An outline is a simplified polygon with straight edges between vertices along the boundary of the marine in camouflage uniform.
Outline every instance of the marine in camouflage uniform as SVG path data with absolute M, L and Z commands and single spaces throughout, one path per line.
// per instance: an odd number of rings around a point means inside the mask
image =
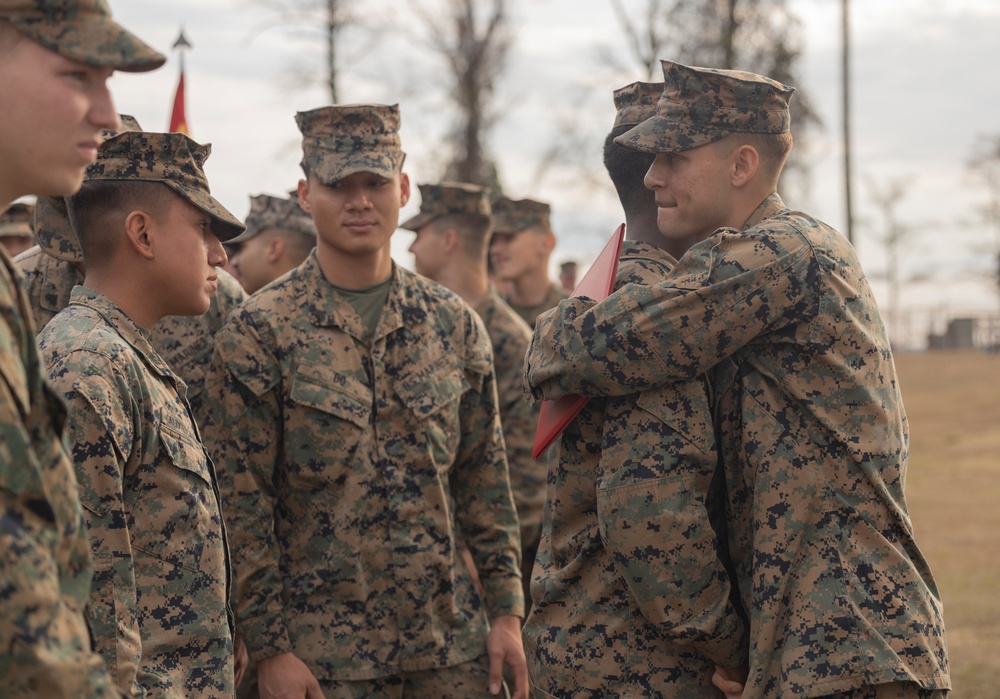
M 418 233 L 410 249 L 414 256 L 416 271 L 454 291 L 473 307 L 484 323 L 492 344 L 501 422 L 503 430 L 512 488 L 519 521 L 522 547 L 521 573 L 526 602 L 530 605 L 528 586 L 540 532 L 542 508 L 544 500 L 546 466 L 530 458 L 538 416 L 537 411 L 525 397 L 522 390 L 523 364 L 531 333 L 529 326 L 504 302 L 489 281 L 486 263 L 489 237 L 492 230 L 491 206 L 486 191 L 479 186 L 467 183 L 420 184 L 421 201 L 420 212 L 399 226 Z
M 628 285 L 599 303 L 573 298 L 540 319 L 526 363 L 526 380 L 535 396 L 551 398 L 568 393 L 623 395 L 685 381 L 714 367 L 718 403 L 716 425 L 727 485 L 728 530 L 738 586 L 751 623 L 749 675 L 742 695 L 747 699 L 795 695 L 807 697 L 873 696 L 940 697 L 950 685 L 941 603 L 932 575 L 914 540 L 903 491 L 908 443 L 907 424 L 889 344 L 873 295 L 852 247 L 838 232 L 803 213 L 789 210 L 773 190 L 783 155 L 770 175 L 758 180 L 747 144 L 768 143 L 788 132 L 790 87 L 748 73 L 689 68 L 664 60 L 665 89 L 654 117 L 617 139 L 622 146 L 658 154 L 646 183 L 661 190 L 672 160 L 662 154 L 684 153 L 686 161 L 738 167 L 751 175 L 740 192 L 720 186 L 712 198 L 720 210 L 729 205 L 728 220 L 691 248 L 667 279 L 653 286 Z M 671 191 L 666 190 L 660 206 L 670 205 Z
M 542 539 L 533 578 L 534 607 L 523 628 L 531 680 L 538 696 L 568 697 L 654 696 L 715 699 L 723 694 L 711 684 L 714 666 L 737 667 L 747 662 L 747 627 L 732 604 L 730 580 L 713 522 L 724 528 L 723 493 L 716 475 L 718 460 L 707 379 L 702 376 L 672 385 L 655 387 L 632 395 L 591 400 L 550 449 L 548 489 Z M 605 145 L 605 163 L 626 213 L 627 239 L 623 244 L 615 288 L 631 284 L 649 286 L 662 280 L 677 262 L 664 248 L 677 248 L 656 228 L 656 203 L 642 181 L 652 159 L 621 148 L 612 139 L 653 115 L 663 83 L 634 83 L 615 91 L 616 119 Z
M 73 287 L 83 283 L 84 273 L 83 258 L 76 238 L 66 214 L 66 205 L 63 197 L 41 197 L 32 214 L 31 224 L 38 244 L 17 257 L 16 261 L 24 274 L 22 283 L 30 303 L 36 331 L 41 332 L 52 318 L 68 305 Z M 153 327 L 150 343 L 157 353 L 186 384 L 188 400 L 200 427 L 208 416 L 204 396 L 205 377 L 211 367 L 215 333 L 221 328 L 227 317 L 246 299 L 246 294 L 235 278 L 220 268 L 218 274 L 217 291 L 213 294 L 209 310 L 200 316 L 167 316 Z M 140 131 L 139 125 L 130 115 L 120 115 L 121 127 L 117 132 L 104 132 L 104 137 L 124 131 Z
M 536 317 L 541 313 L 552 308 L 569 294 L 548 278 L 548 262 L 556 241 L 550 222 L 550 208 L 548 204 L 529 199 L 515 200 L 502 198 L 492 203 L 495 221 L 493 237 L 491 241 L 491 253 L 496 277 L 505 283 L 508 291 L 504 299 L 510 306 L 533 329 Z M 534 287 L 541 281 L 544 293 L 538 301 L 524 302 L 522 296 L 538 294 Z
M 83 189 L 67 201 L 71 217 L 84 217 L 77 230 L 88 271 L 84 286 L 73 288 L 68 306 L 50 321 L 38 338 L 51 382 L 70 406 L 69 439 L 82 502 L 87 515 L 96 573 L 88 609 L 96 644 L 120 690 L 133 696 L 231 698 L 234 692 L 232 622 L 228 606 L 230 586 L 229 560 L 216 477 L 185 396 L 185 386 L 150 345 L 149 333 L 107 295 L 89 287 L 93 278 L 109 294 L 126 297 L 132 312 L 157 318 L 166 307 L 179 312 L 209 306 L 209 290 L 199 290 L 159 285 L 166 268 L 133 251 L 123 212 L 121 224 L 106 224 L 115 209 L 105 210 L 109 187 L 130 196 L 123 188 L 138 183 L 156 189 L 164 210 L 191 212 L 211 225 L 211 232 L 196 228 L 196 235 L 205 235 L 206 267 L 226 262 L 220 241 L 241 233 L 244 226 L 211 197 L 202 166 L 210 151 L 182 134 L 126 132 L 103 142 L 97 162 L 89 168 Z M 182 243 L 176 217 L 164 212 L 149 216 L 155 252 Z M 127 297 L 137 279 L 148 304 Z M 147 200 L 130 200 L 123 210 L 147 211 Z M 121 231 L 97 229 L 103 225 L 121 225 Z
M 299 268 L 251 297 L 218 334 L 211 394 L 221 401 L 209 435 L 218 462 L 237 569 L 237 614 L 241 633 L 264 686 L 273 667 L 292 668 L 298 690 L 321 687 L 328 697 L 373 690 L 471 664 L 470 672 L 484 672 L 487 645 L 507 637 L 505 654 L 521 653 L 518 620 L 523 611 L 518 562 L 517 520 L 509 485 L 489 340 L 480 318 L 452 292 L 392 264 L 388 244 L 409 189 L 402 167 L 397 106 L 352 105 L 322 108 L 296 115 L 303 139 L 305 181 L 300 182 L 299 198 L 317 223 L 319 246 Z M 486 591 L 481 599 L 456 547 L 457 529 L 470 549 Z M 481 695 L 487 696 L 487 679 L 481 674 Z
M 29 304 L 19 284 L 19 274 L 6 251 L 0 251 L 0 506 L 0 693 L 9 698 L 42 697 L 49 699 L 101 699 L 119 696 L 99 656 L 92 651 L 83 608 L 89 596 L 93 567 L 73 469 L 62 440 L 65 406 L 44 381 Z M 5 44 L 0 55 L 0 84 L 7 90 L 10 76 L 20 71 L 26 48 L 7 45 L 15 31 L 39 46 L 90 67 L 106 67 L 135 72 L 156 69 L 166 59 L 113 22 L 105 3 L 44 0 L 0 0 L 0 28 Z M 0 125 L 4 151 L 16 140 L 14 155 L 35 158 L 30 173 L 14 166 L 11 158 L 0 164 L 5 189 L 0 196 L 0 209 L 22 194 L 49 194 L 36 184 L 54 185 L 53 178 L 60 177 L 65 195 L 73 190 L 65 182 L 82 175 L 83 163 L 71 174 L 71 152 L 58 152 L 59 162 L 47 161 L 52 148 L 38 150 L 33 136 L 8 127 L 6 107 Z M 33 93 L 7 97 L 35 107 Z M 80 100 L 89 105 L 88 118 L 101 109 L 88 95 Z M 40 93 L 52 95 L 52 86 L 39 83 Z M 6 189 L 11 182 L 17 182 L 18 191 Z

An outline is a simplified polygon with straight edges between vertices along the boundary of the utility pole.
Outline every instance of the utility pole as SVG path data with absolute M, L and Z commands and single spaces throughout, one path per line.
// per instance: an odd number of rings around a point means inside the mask
M 846 234 L 849 242 L 853 245 L 854 241 L 853 230 L 852 183 L 852 169 L 851 156 L 852 148 L 850 128 L 850 81 L 849 0 L 842 0 L 842 94 L 843 116 L 843 143 L 846 228 Z

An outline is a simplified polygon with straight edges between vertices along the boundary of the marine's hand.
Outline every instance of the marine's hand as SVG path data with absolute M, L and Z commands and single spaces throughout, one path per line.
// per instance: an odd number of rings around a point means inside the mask
M 237 632 L 234 637 L 234 658 L 235 680 L 235 686 L 239 686 L 246 671 L 249 664 L 249 659 L 248 652 L 240 634 Z
M 493 618 L 487 640 L 487 651 L 490 663 L 489 692 L 495 695 L 501 692 L 504 663 L 512 668 L 515 684 L 515 690 L 511 699 L 528 699 L 528 681 L 526 661 L 521 638 L 520 617 L 506 615 Z
M 317 681 L 305 664 L 292 653 L 288 652 L 258 662 L 258 685 L 260 699 L 325 699 Z
M 717 666 L 712 678 L 712 684 L 724 693 L 727 699 L 740 699 L 742 695 L 744 684 L 748 675 L 748 667 L 745 665 L 735 668 L 723 668 Z

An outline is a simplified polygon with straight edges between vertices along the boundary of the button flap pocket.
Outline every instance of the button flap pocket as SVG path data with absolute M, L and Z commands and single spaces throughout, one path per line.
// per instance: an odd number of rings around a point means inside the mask
M 372 405 L 372 394 L 370 388 L 354 378 L 325 366 L 301 363 L 292 381 L 291 398 L 297 404 L 321 411 L 366 428 L 370 422 Z
M 700 378 L 677 385 L 662 386 L 642 392 L 637 401 L 637 406 L 649 413 L 671 428 L 704 453 L 708 452 L 714 448 L 714 429 L 711 419 L 710 405 Z

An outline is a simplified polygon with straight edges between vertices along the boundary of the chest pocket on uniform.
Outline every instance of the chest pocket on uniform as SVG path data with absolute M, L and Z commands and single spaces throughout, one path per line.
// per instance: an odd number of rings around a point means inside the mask
M 469 387 L 462 374 L 456 369 L 450 368 L 419 381 L 409 381 L 404 378 L 396 387 L 396 392 L 402 402 L 424 428 L 428 446 L 435 463 L 440 467 L 447 468 L 454 461 L 461 437 L 459 410 L 462 395 Z
M 298 405 L 318 410 L 354 424 L 363 429 L 368 427 L 371 419 L 372 401 L 372 391 L 361 382 L 347 375 L 324 366 L 302 362 L 293 378 L 290 394 L 292 401 Z
M 156 428 L 160 446 L 152 463 L 145 463 L 129 478 L 127 499 L 134 495 L 129 524 L 134 548 L 185 568 L 199 571 L 208 540 L 218 542 L 221 532 L 221 519 L 206 454 L 193 435 L 177 429 L 165 418 Z

